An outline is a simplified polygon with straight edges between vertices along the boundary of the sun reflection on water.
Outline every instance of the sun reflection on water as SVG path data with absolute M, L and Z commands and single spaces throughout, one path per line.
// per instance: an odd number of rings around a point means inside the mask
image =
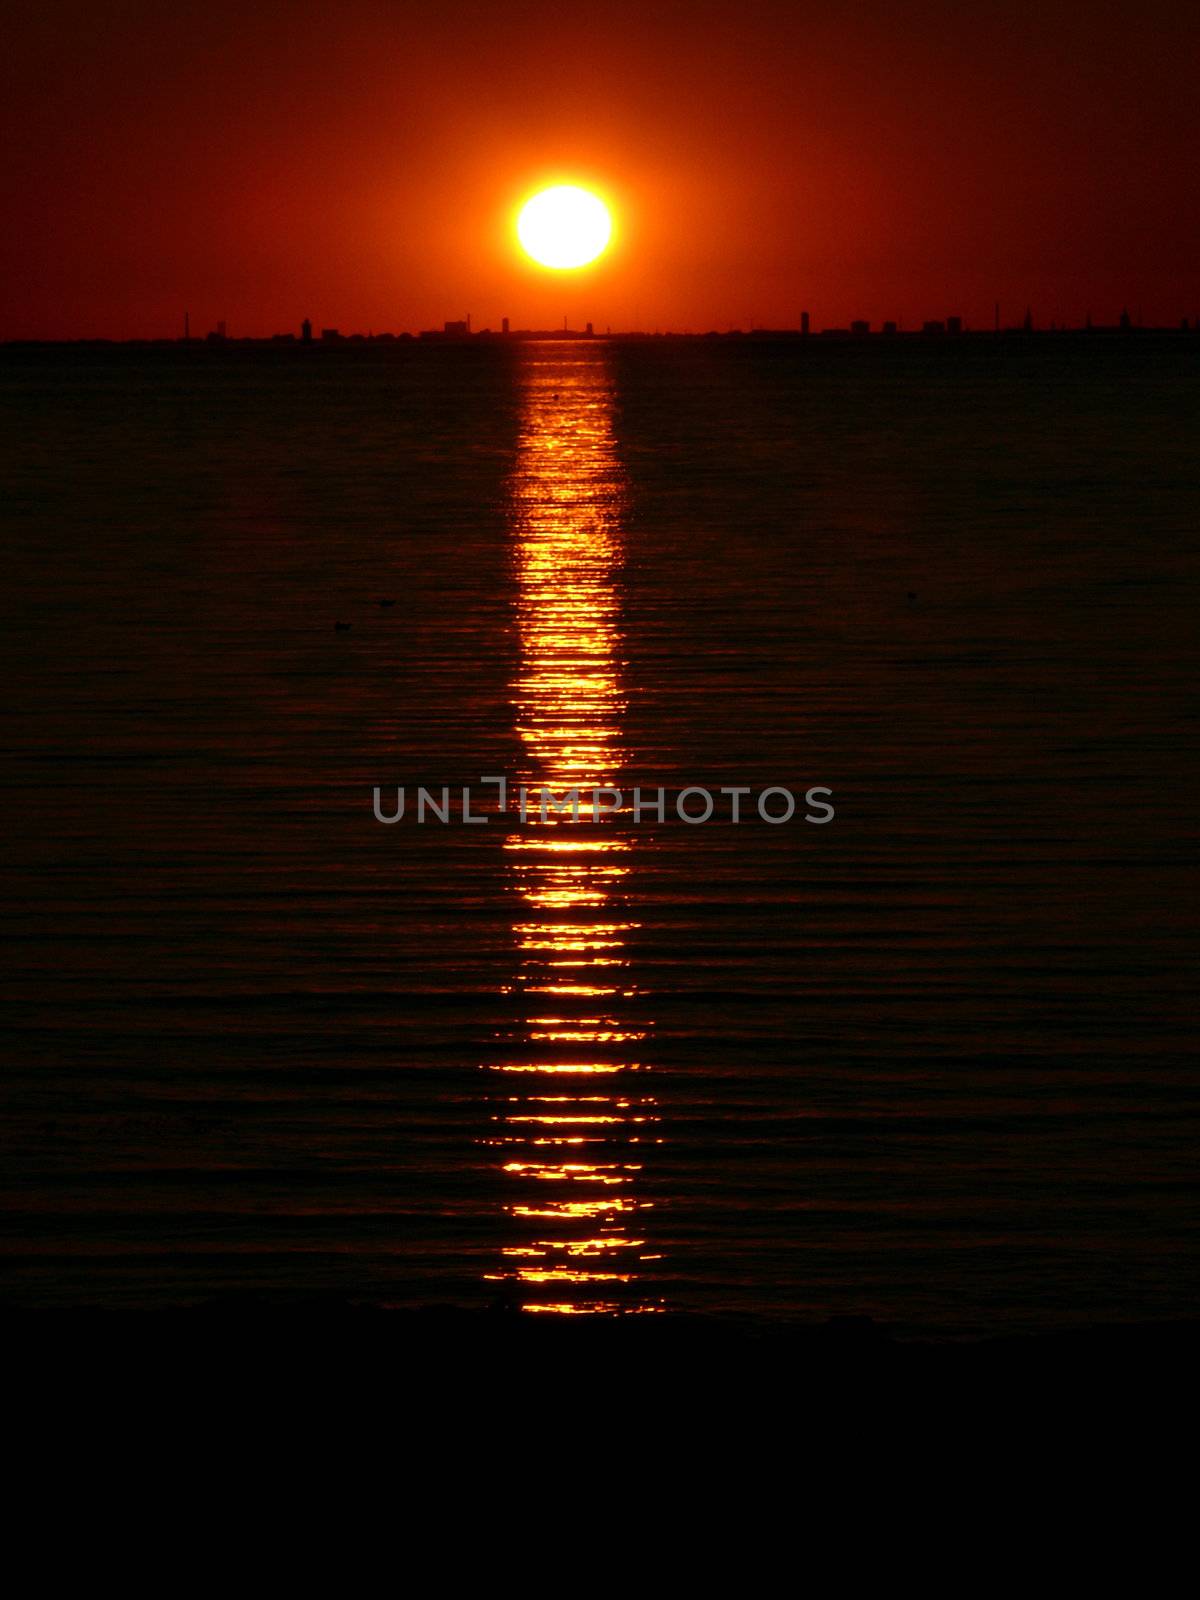
M 514 1029 L 499 1039 L 513 1053 L 487 1066 L 517 1093 L 492 1095 L 493 1143 L 502 1147 L 514 1241 L 503 1248 L 494 1279 L 505 1297 L 526 1311 L 565 1314 L 655 1310 L 662 1304 L 646 1280 L 646 1263 L 659 1259 L 647 1242 L 648 1200 L 638 1191 L 646 1154 L 659 1138 L 656 1100 L 641 1091 L 646 1069 L 641 1050 L 653 1026 L 630 966 L 628 937 L 639 925 L 625 914 L 635 845 L 614 817 L 583 804 L 578 821 L 552 813 L 508 835 L 505 845 L 512 888 L 521 908 L 513 925 L 517 962 L 513 983 Z M 612 430 L 613 391 L 604 347 L 532 346 L 524 350 L 522 429 L 511 504 L 521 662 L 511 695 L 523 759 L 518 781 L 554 792 L 618 787 L 625 756 L 622 731 L 626 702 L 619 621 L 625 485 Z

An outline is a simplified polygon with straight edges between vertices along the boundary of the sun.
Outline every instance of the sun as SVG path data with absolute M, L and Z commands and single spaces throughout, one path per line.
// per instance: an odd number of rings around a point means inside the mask
M 562 270 L 581 267 L 595 260 L 608 245 L 612 230 L 611 217 L 604 203 L 593 193 L 574 185 L 558 185 L 543 190 L 525 203 L 517 220 L 517 233 L 522 246 L 529 256 L 545 267 Z

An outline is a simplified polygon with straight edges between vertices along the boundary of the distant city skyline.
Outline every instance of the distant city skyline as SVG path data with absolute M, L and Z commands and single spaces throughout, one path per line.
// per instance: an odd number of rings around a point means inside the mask
M 440 326 L 420 329 L 392 328 L 355 329 L 338 325 L 321 325 L 306 317 L 294 328 L 277 329 L 265 334 L 236 331 L 225 317 L 206 329 L 185 310 L 180 332 L 158 336 L 82 336 L 78 338 L 5 340 L 0 343 L 118 343 L 267 344 L 290 343 L 321 345 L 400 340 L 444 342 L 542 338 L 731 337 L 785 337 L 800 340 L 925 337 L 953 338 L 978 334 L 1172 332 L 1200 333 L 1200 315 L 1164 323 L 1144 323 L 1126 307 L 1110 319 L 1088 315 L 1081 322 L 1039 321 L 1030 306 L 1018 319 L 1004 319 L 997 303 L 990 324 L 974 325 L 956 314 L 908 323 L 891 317 L 875 323 L 866 318 L 852 318 L 848 323 L 825 325 L 805 310 L 792 324 L 738 326 L 704 329 L 622 327 L 589 321 L 573 327 L 565 317 L 561 326 L 514 326 L 511 317 L 500 317 L 498 326 L 479 325 L 472 315 L 444 319 Z
M 814 337 L 836 332 L 920 332 L 932 323 L 959 324 L 957 331 L 978 332 L 1021 329 L 1028 314 L 1039 331 L 1116 327 L 1126 318 L 1131 327 L 1169 329 L 1200 322 L 1200 288 L 1190 304 L 1180 299 L 1178 307 L 1150 317 L 1142 306 L 1124 302 L 1090 305 L 1073 312 L 1043 310 L 1022 300 L 1001 307 L 998 321 L 995 302 L 975 315 L 934 309 L 906 315 L 892 311 L 870 315 L 856 308 L 842 318 L 815 308 L 775 319 L 721 319 L 705 324 L 639 314 L 628 320 L 593 313 L 526 319 L 515 313 L 485 317 L 471 311 L 472 333 L 525 333 L 539 329 L 553 333 L 566 323 L 581 332 L 590 324 L 596 333 L 703 335 L 710 333 L 800 331 L 806 314 Z M 0 328 L 0 342 L 135 342 L 203 339 L 221 332 L 232 341 L 243 339 L 263 341 L 290 335 L 302 342 L 302 319 L 241 319 L 235 311 L 215 316 L 189 308 L 158 324 L 135 318 L 131 325 L 59 322 L 56 332 L 46 331 L 53 324 L 12 316 Z M 326 331 L 333 330 L 343 337 L 408 336 L 446 332 L 448 323 L 466 320 L 465 312 L 460 318 L 443 314 L 421 321 L 376 319 L 365 325 L 334 313 L 328 320 L 312 316 L 313 342 L 319 342 Z

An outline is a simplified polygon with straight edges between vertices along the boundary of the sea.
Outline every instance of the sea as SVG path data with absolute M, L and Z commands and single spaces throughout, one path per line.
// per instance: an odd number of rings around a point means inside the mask
M 496 1308 L 544 1318 L 666 1316 L 805 1326 L 862 1317 L 902 1338 L 959 1340 L 1200 1315 L 1195 828 L 1200 336 L 1046 334 L 882 339 L 483 339 L 324 346 L 10 346 L 0 350 L 6 790 L 0 1252 L 4 1306 L 146 1309 L 220 1304 Z

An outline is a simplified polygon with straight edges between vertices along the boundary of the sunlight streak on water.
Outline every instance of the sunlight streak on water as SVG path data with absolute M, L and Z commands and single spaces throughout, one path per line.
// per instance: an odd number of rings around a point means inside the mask
M 641 1163 L 620 1159 L 626 1150 L 657 1138 L 658 1113 L 654 1096 L 629 1096 L 622 1080 L 646 1069 L 625 1052 L 649 1039 L 649 1023 L 625 1013 L 621 1003 L 637 999 L 624 936 L 637 925 L 619 914 L 632 865 L 633 842 L 584 805 L 578 822 L 553 815 L 506 840 L 513 894 L 524 904 L 512 926 L 519 964 L 511 991 L 520 1009 L 512 1041 L 531 1048 L 531 1060 L 504 1060 L 490 1070 L 566 1084 L 578 1077 L 580 1089 L 553 1097 L 529 1092 L 493 1100 L 496 1143 L 527 1158 L 507 1161 L 503 1170 L 520 1195 L 505 1204 L 522 1241 L 503 1247 L 501 1269 L 489 1275 L 522 1310 L 570 1313 L 658 1308 L 643 1280 L 648 1248 L 640 1222 L 649 1204 L 635 1192 Z M 624 480 L 612 431 L 613 382 L 605 350 L 581 350 L 577 362 L 547 361 L 533 346 L 525 362 L 523 419 L 511 499 L 521 663 L 513 687 L 514 720 L 525 760 L 518 780 L 554 791 L 614 785 L 624 760 L 622 726 L 626 700 L 619 622 Z M 613 1086 L 610 1094 L 583 1093 L 599 1079 Z M 604 1194 L 579 1198 L 581 1184 L 603 1186 Z M 588 1159 L 562 1161 L 563 1146 Z M 574 981 L 558 982 L 568 968 Z

